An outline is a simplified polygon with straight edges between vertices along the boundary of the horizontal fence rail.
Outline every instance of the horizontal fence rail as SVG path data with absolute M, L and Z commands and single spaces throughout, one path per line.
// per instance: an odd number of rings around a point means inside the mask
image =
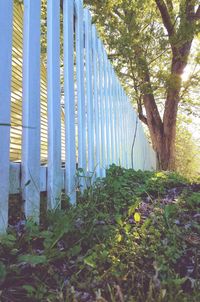
M 115 74 L 113 66 L 109 60 L 104 46 L 97 33 L 96 27 L 92 23 L 89 10 L 83 7 L 82 0 L 63 0 L 62 9 L 60 5 L 60 0 L 46 0 L 47 21 L 41 19 L 41 0 L 25 0 L 20 2 L 9 0 L 0 0 L 0 143 L 0 232 L 5 231 L 8 225 L 9 195 L 20 194 L 25 204 L 24 209 L 26 217 L 31 217 L 38 223 L 40 210 L 41 192 L 47 192 L 47 202 L 48 208 L 54 208 L 60 205 L 62 190 L 75 203 L 77 190 L 82 191 L 90 179 L 90 184 L 98 177 L 105 177 L 106 169 L 112 164 L 120 165 L 126 168 L 146 170 L 156 169 L 156 156 L 146 137 L 142 126 L 124 90 Z M 47 50 L 42 49 L 45 44 Z

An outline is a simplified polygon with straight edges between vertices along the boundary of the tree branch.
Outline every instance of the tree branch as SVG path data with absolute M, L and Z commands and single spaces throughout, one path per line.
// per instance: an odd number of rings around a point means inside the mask
M 156 3 L 159 10 L 160 11 L 163 22 L 164 25 L 168 33 L 168 34 L 170 38 L 173 34 L 174 36 L 174 28 L 173 23 L 170 16 L 168 9 L 164 1 L 165 0 L 155 0 Z
M 147 118 L 141 113 L 138 114 L 140 115 L 138 115 L 140 120 L 146 125 L 148 126 Z
M 199 5 L 195 13 L 194 6 L 191 10 L 190 12 L 189 10 L 189 14 L 188 19 L 191 21 L 196 21 L 200 19 L 200 5 Z
M 195 14 L 194 18 L 195 20 L 199 20 L 200 18 L 200 5 L 199 5 Z
M 122 13 L 120 12 L 118 12 L 120 11 L 115 8 L 114 10 L 113 10 L 116 15 L 123 21 L 124 21 L 124 17 Z
M 172 0 L 166 0 L 166 3 L 169 9 L 169 11 L 173 12 L 173 5 Z

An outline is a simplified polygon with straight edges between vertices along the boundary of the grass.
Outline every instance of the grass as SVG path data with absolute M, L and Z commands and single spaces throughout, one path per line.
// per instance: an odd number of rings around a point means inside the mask
M 163 301 L 183 302 L 200 301 L 200 184 L 192 184 L 182 177 L 174 173 L 133 171 L 111 166 L 104 180 L 99 180 L 80 197 L 76 206 L 71 206 L 66 202 L 65 209 L 48 212 L 47 216 L 42 218 L 43 224 L 39 227 L 31 221 L 20 221 L 14 227 L 10 228 L 7 234 L 1 237 L 0 254 L 0 302 L 31 301 L 74 302 L 91 301 L 106 302 Z

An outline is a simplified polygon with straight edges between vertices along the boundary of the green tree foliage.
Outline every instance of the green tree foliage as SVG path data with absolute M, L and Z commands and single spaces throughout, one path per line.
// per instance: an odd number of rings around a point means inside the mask
M 115 66 L 116 70 L 129 94 L 136 103 L 140 119 L 148 125 L 153 145 L 157 153 L 161 168 L 167 169 L 174 168 L 175 146 L 176 122 L 178 106 L 184 109 L 191 110 L 187 102 L 193 102 L 197 105 L 188 93 L 192 84 L 196 85 L 199 78 L 197 73 L 199 65 L 199 54 L 191 52 L 191 48 L 193 39 L 198 46 L 200 23 L 199 25 L 200 11 L 198 1 L 192 0 L 181 0 L 177 1 L 165 0 L 146 0 L 142 1 L 136 0 L 86 0 L 85 2 L 93 12 L 94 20 L 98 27 L 101 36 L 107 45 L 109 52 L 109 56 Z M 189 57 L 194 66 L 194 71 L 187 81 L 182 82 L 182 75 L 187 64 Z
M 200 145 L 197 144 L 192 136 L 191 132 L 188 130 L 188 126 L 191 122 L 191 120 L 187 119 L 179 118 L 178 121 L 177 126 L 176 147 L 176 170 L 181 174 L 185 176 L 190 179 L 195 178 L 200 176 Z

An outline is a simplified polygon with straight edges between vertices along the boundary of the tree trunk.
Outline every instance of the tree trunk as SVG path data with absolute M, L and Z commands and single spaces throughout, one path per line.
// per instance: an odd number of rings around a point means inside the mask
M 148 126 L 154 150 L 156 151 L 157 155 L 159 169 L 166 170 L 175 170 L 175 150 L 176 128 L 176 123 L 178 107 L 178 104 L 180 100 L 181 80 L 181 76 L 187 63 L 188 57 L 190 51 L 192 39 L 178 48 L 174 47 L 173 50 L 173 56 L 172 60 L 170 80 L 165 104 L 165 108 L 162 122 L 155 99 L 153 94 L 150 80 L 150 76 L 147 63 L 141 74 L 145 87 L 143 98 L 144 105 L 146 112 L 146 123 Z M 145 62 L 144 58 L 142 62 Z

